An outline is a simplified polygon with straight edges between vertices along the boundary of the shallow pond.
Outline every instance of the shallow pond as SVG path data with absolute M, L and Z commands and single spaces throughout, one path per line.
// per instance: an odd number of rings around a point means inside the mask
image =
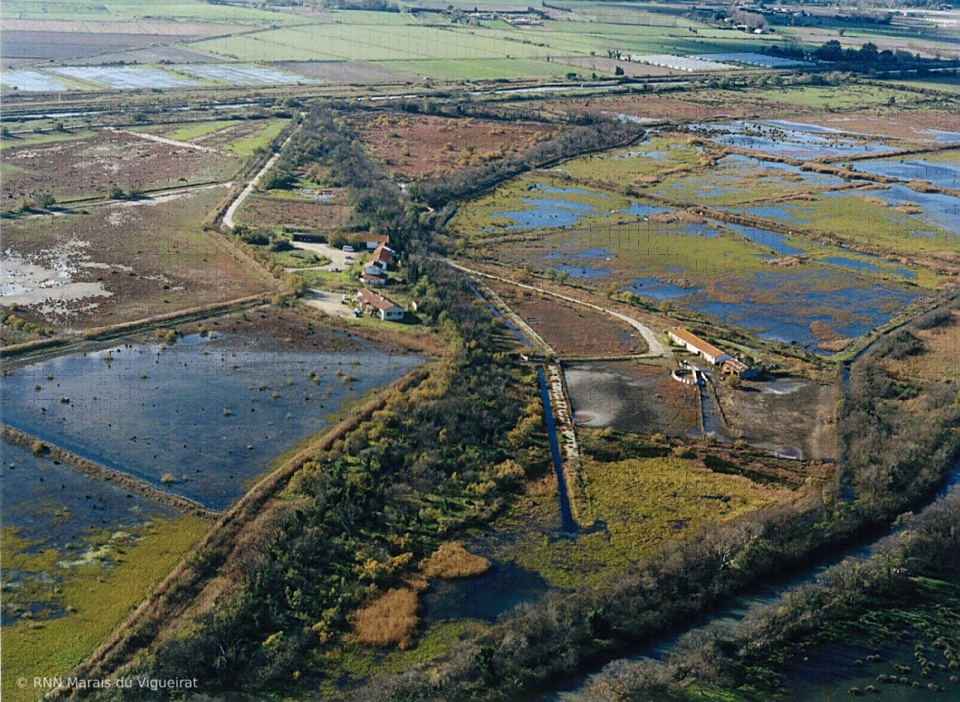
M 301 440 L 328 427 L 330 414 L 370 390 L 397 379 L 420 361 L 416 355 L 388 354 L 368 341 L 349 339 L 350 351 L 258 350 L 271 341 L 241 334 L 230 334 L 202 343 L 176 344 L 164 350 L 157 344 L 122 346 L 109 351 L 69 355 L 19 368 L 4 378 L 3 422 L 42 439 L 215 509 L 225 508 L 245 492 L 251 479 L 266 470 L 273 459 Z
M 540 191 L 555 194 L 569 194 L 593 196 L 594 197 L 608 198 L 608 195 L 599 191 L 591 191 L 580 188 L 572 187 L 563 188 L 540 183 L 529 185 L 527 190 L 536 191 Z
M 177 514 L 171 509 L 112 484 L 83 474 L 72 468 L 49 459 L 36 457 L 27 449 L 4 442 L 0 446 L 2 450 L 2 472 L 0 476 L 0 491 L 3 503 L 1 527 L 16 529 L 19 537 L 35 543 L 29 550 L 48 547 L 62 551 L 70 544 L 78 545 L 95 533 L 137 526 L 154 517 L 173 517 Z
M 727 124 L 708 124 L 697 127 L 697 131 L 706 132 L 713 141 L 725 145 L 760 151 L 780 156 L 805 160 L 820 157 L 864 153 L 878 153 L 892 151 L 896 149 L 875 137 L 859 137 L 814 125 L 796 124 L 784 122 L 753 122 L 735 121 Z
M 621 213 L 640 217 L 646 217 L 650 215 L 664 213 L 670 211 L 668 208 L 637 203 L 632 203 L 630 207 L 620 210 Z
M 804 250 L 788 244 L 785 236 L 777 233 L 757 228 L 729 223 L 724 223 L 723 226 L 737 233 L 755 243 L 768 248 L 778 254 L 783 255 L 794 255 L 804 253 Z
M 890 160 L 860 161 L 855 164 L 855 170 L 867 173 L 905 180 L 924 180 L 940 187 L 951 188 L 955 189 L 960 188 L 960 165 L 949 163 L 935 163 L 920 159 Z
M 932 193 L 919 193 L 905 186 L 895 184 L 884 190 L 871 191 L 871 195 L 896 206 L 907 203 L 919 206 L 923 211 L 912 216 L 927 224 L 960 236 L 960 199 L 947 195 Z
M 536 601 L 549 590 L 548 584 L 538 573 L 523 568 L 511 562 L 504 562 L 493 566 L 486 574 L 478 577 L 456 580 L 432 580 L 430 588 L 423 598 L 423 618 L 428 623 L 453 619 L 477 619 L 493 623 L 500 616 L 522 603 Z
M 760 271 L 739 281 L 720 281 L 711 300 L 705 295 L 695 295 L 683 299 L 684 305 L 699 312 L 714 316 L 724 323 L 750 330 L 762 338 L 787 343 L 795 342 L 819 352 L 818 340 L 810 325 L 819 322 L 841 337 L 856 338 L 887 321 L 918 296 L 894 287 L 880 284 L 867 285 L 857 280 L 823 270 L 787 269 L 774 272 Z
M 501 217 L 513 220 L 513 224 L 507 225 L 505 229 L 519 229 L 545 227 L 565 227 L 576 223 L 584 216 L 597 210 L 591 205 L 571 201 L 540 198 L 530 198 L 524 197 L 520 200 L 531 209 L 508 211 L 495 211 L 492 217 Z

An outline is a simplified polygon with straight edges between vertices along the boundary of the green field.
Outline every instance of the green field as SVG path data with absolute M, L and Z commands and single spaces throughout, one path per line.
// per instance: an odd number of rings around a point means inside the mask
M 572 67 L 560 64 L 532 59 L 492 59 L 490 60 L 426 60 L 404 61 L 384 61 L 377 64 L 387 68 L 407 71 L 419 75 L 427 76 L 436 80 L 492 80 L 507 76 L 520 79 L 529 78 L 558 78 L 578 70 Z
M 210 134 L 238 123 L 234 120 L 221 120 L 213 122 L 203 122 L 184 126 L 179 128 L 173 132 L 164 134 L 165 137 L 176 140 L 186 141 Z
M 95 536 L 86 545 L 90 552 L 108 555 L 117 565 L 106 567 L 97 559 L 68 567 L 56 564 L 65 557 L 55 549 L 42 549 L 35 553 L 30 552 L 30 545 L 6 528 L 3 532 L 3 571 L 17 570 L 39 576 L 54 576 L 62 580 L 57 588 L 45 586 L 20 595 L 67 610 L 65 616 L 32 621 L 25 619 L 3 630 L 4 654 L 3 698 L 9 700 L 35 700 L 38 691 L 18 689 L 14 681 L 19 677 L 50 676 L 64 675 L 94 650 L 171 569 L 187 550 L 209 527 L 208 523 L 193 517 L 183 517 L 175 519 L 156 520 L 145 526 L 129 530 L 122 538 L 107 533 Z
M 258 133 L 248 137 L 231 142 L 225 146 L 226 150 L 241 156 L 249 156 L 258 148 L 265 149 L 274 141 L 289 121 L 285 119 L 272 119 L 261 122 L 263 127 Z
M 275 29 L 199 42 L 192 47 L 244 61 L 369 61 L 458 60 L 543 59 L 571 56 L 605 55 L 610 48 L 629 53 L 689 53 L 744 50 L 757 47 L 765 38 L 701 27 L 696 35 L 689 31 L 690 22 L 680 20 L 678 26 L 665 29 L 661 26 L 559 21 L 546 20 L 543 25 L 519 29 L 499 22 L 473 26 L 446 23 L 441 16 L 431 16 L 431 25 L 411 15 L 396 13 L 340 12 L 333 15 L 336 21 Z M 461 70 L 453 78 L 470 78 L 480 74 L 479 68 L 472 68 L 473 75 Z M 486 73 L 509 78 L 511 73 L 496 72 L 491 66 Z M 517 65 L 500 64 L 497 69 L 523 68 Z
M 17 134 L 11 137 L 7 137 L 0 141 L 0 149 L 7 149 L 19 147 L 40 145 L 57 142 L 87 139 L 95 135 L 93 131 L 82 131 L 50 132 Z

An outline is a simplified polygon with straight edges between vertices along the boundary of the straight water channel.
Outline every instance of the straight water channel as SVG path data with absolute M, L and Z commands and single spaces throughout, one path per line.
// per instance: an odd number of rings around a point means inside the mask
M 880 541 L 896 531 L 897 527 L 892 526 L 882 533 L 870 535 L 860 539 L 842 550 L 829 552 L 813 565 L 778 581 L 764 584 L 754 591 L 737 596 L 715 611 L 706 614 L 691 622 L 688 627 L 643 646 L 628 657 L 610 662 L 607 666 L 644 660 L 664 661 L 671 654 L 683 638 L 697 632 L 719 629 L 722 633 L 733 633 L 744 618 L 778 602 L 786 593 L 798 587 L 815 582 L 827 569 L 848 559 L 865 560 L 870 557 L 873 547 Z M 585 691 L 599 671 L 595 671 L 580 675 L 566 683 L 561 690 L 542 696 L 540 702 L 573 702 Z M 960 460 L 951 469 L 944 485 L 919 511 L 932 505 L 948 496 L 960 493 Z

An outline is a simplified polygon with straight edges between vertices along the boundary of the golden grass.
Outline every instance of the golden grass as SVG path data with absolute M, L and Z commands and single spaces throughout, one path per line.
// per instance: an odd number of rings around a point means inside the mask
M 355 635 L 358 641 L 363 644 L 381 647 L 396 645 L 401 649 L 406 649 L 412 646 L 414 637 L 419 623 L 418 611 L 419 605 L 417 591 L 411 587 L 401 587 L 391 589 L 365 605 L 355 612 L 352 617 Z
M 886 369 L 901 378 L 940 382 L 951 380 L 956 381 L 960 380 L 960 312 L 953 311 L 951 320 L 935 328 L 916 332 L 916 336 L 924 343 L 926 350 L 922 353 L 898 360 L 884 359 L 882 363 Z
M 422 571 L 427 577 L 432 578 L 452 579 L 473 577 L 487 572 L 491 566 L 490 561 L 484 557 L 469 553 L 460 542 L 448 542 L 441 545 L 422 565 Z

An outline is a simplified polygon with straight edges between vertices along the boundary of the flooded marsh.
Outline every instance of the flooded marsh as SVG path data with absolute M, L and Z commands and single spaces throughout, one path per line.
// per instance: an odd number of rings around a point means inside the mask
M 335 350 L 269 348 L 270 340 L 239 332 L 207 337 L 202 343 L 176 343 L 169 347 L 154 343 L 124 345 L 97 352 L 70 355 L 22 367 L 6 375 L 3 405 L 5 423 L 39 438 L 217 510 L 227 507 L 246 491 L 249 481 L 266 470 L 274 458 L 303 439 L 329 426 L 329 416 L 370 390 L 397 379 L 420 362 L 417 356 L 389 351 L 355 337 L 332 338 L 319 330 L 316 337 Z

